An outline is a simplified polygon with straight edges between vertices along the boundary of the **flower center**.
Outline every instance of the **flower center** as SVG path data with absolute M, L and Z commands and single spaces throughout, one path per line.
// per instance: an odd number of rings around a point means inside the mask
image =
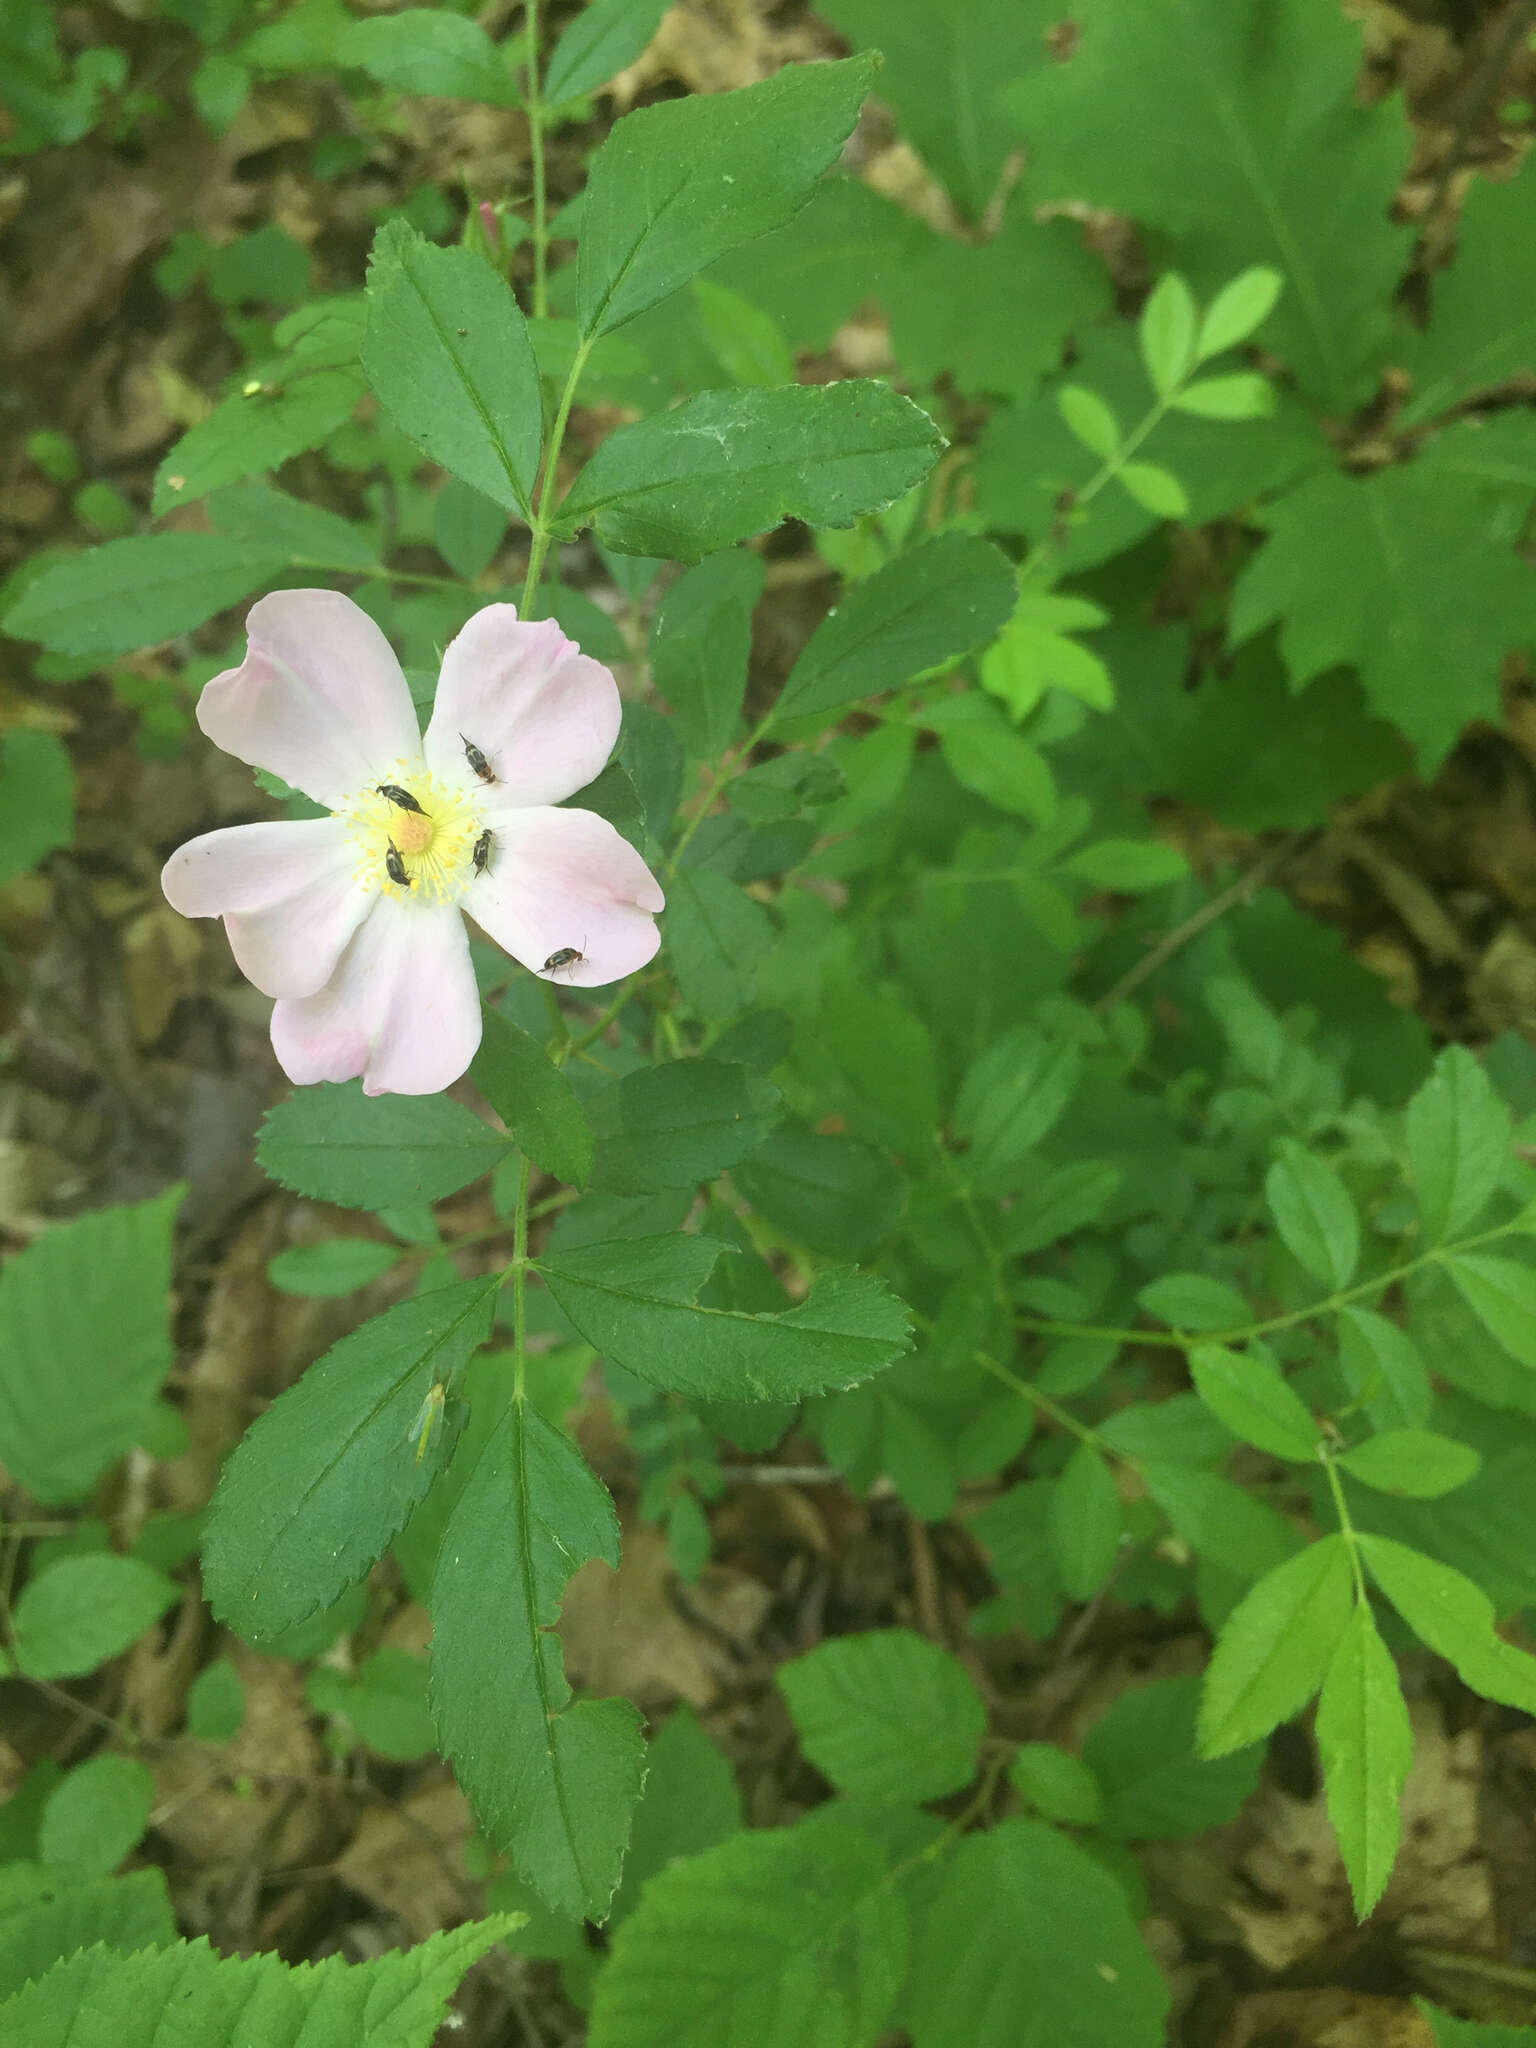
M 470 789 L 434 778 L 418 758 L 395 761 L 374 783 L 346 800 L 340 808 L 357 850 L 356 881 L 368 890 L 377 889 L 399 901 L 454 903 L 477 873 L 473 851 L 484 826 L 479 805 Z

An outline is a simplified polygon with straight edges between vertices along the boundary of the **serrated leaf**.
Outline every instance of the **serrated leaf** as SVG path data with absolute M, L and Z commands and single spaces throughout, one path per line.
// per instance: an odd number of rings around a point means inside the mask
M 855 1259 L 868 1256 L 890 1235 L 901 1215 L 906 1199 L 906 1180 L 887 1153 L 843 1133 L 821 1133 L 795 1122 L 779 1126 L 737 1171 L 733 1180 L 756 1211 L 801 1243 L 839 1258 Z
M 1088 1443 L 1079 1443 L 1066 1463 L 1052 1498 L 1051 1539 L 1063 1589 L 1072 1600 L 1087 1601 L 1102 1588 L 1113 1568 L 1119 1547 L 1123 1519 L 1118 1492 L 1108 1462 Z
M 1160 2048 L 1168 2006 L 1167 1987 L 1139 1938 L 1123 1888 L 1092 1856 L 1041 1823 L 1011 1819 L 990 1831 L 963 1837 L 941 1870 L 917 1943 L 908 1997 L 913 2048 L 1098 2048 Z
M 1318 1429 L 1309 1411 L 1268 1354 L 1252 1348 L 1241 1353 L 1216 1344 L 1201 1344 L 1191 1349 L 1188 1362 L 1198 1395 L 1236 1437 L 1278 1457 L 1300 1462 L 1311 1461 L 1316 1455 Z
M 600 444 L 559 508 L 561 525 L 571 531 L 590 524 L 607 545 L 624 552 L 694 561 L 795 517 L 814 527 L 843 527 L 894 502 L 929 472 L 945 444 L 933 420 L 909 399 L 873 380 L 852 379 L 828 385 L 705 391 L 668 410 L 621 427 Z
M 608 332 L 667 297 L 716 257 L 781 225 L 796 213 L 853 128 L 874 71 L 870 58 L 851 58 L 840 63 L 791 65 L 762 83 L 729 93 L 688 97 L 639 110 L 616 122 L 593 161 L 584 196 L 578 282 L 578 319 L 586 337 Z
M 317 1298 L 337 1297 L 355 1291 L 388 1271 L 402 1255 L 402 1247 L 369 1239 L 344 1237 L 289 1247 L 269 1261 L 267 1272 L 270 1284 L 289 1294 Z
M 1235 422 L 1267 417 L 1276 410 L 1275 390 L 1268 379 L 1258 374 L 1240 373 L 1222 377 L 1204 379 L 1188 385 L 1173 396 L 1170 402 L 1175 410 L 1191 416 L 1212 420 Z
M 1076 1090 L 1081 1074 L 1081 1050 L 1070 1040 L 1054 1042 L 1027 1025 L 1009 1031 L 974 1062 L 960 1087 L 954 1115 L 955 1134 L 971 1146 L 964 1162 L 965 1178 L 981 1193 L 997 1193 L 1026 1184 L 1033 1170 L 1030 1163 L 1035 1149 L 1064 1113 Z
M 913 677 L 984 644 L 1006 623 L 1016 600 L 1015 572 L 1004 556 L 989 543 L 970 535 L 948 534 L 926 542 L 847 591 L 810 638 L 791 671 L 774 711 L 778 718 L 792 718 L 830 711 L 860 698 L 897 688 Z
M 383 84 L 413 93 L 515 108 L 522 100 L 506 58 L 476 21 L 434 8 L 417 7 L 354 22 L 335 46 L 337 63 L 358 67 Z
M 220 402 L 208 416 L 186 432 L 165 455 L 157 470 L 151 508 L 156 517 L 241 479 L 275 471 L 296 456 L 322 444 L 348 420 L 367 387 L 359 367 L 294 361 L 273 366 L 254 391 L 241 388 Z
M 1433 1072 L 1408 1102 L 1404 1128 L 1407 1150 L 1426 1241 L 1432 1245 L 1459 1234 L 1476 1220 L 1497 1187 L 1510 1157 L 1510 1115 L 1494 1091 L 1481 1065 L 1464 1046 L 1450 1046 L 1438 1055 Z
M 521 1915 L 505 1914 L 433 1935 L 417 1948 L 351 1966 L 334 1956 L 292 1969 L 273 1953 L 239 1958 L 221 1956 L 203 1939 L 124 1955 L 99 1945 L 69 1957 L 0 2006 L 0 2035 L 37 2048 L 76 2048 L 86 2040 L 111 2041 L 115 2048 L 157 2048 L 178 2036 L 205 2048 L 285 2048 L 348 2048 L 366 2038 L 370 2048 L 431 2048 L 449 1997 L 470 1965 L 520 1923 Z
M 432 1202 L 454 1192 L 499 1164 L 508 1151 L 508 1141 L 468 1110 L 444 1096 L 365 1096 L 356 1083 L 322 1084 L 300 1090 L 266 1114 L 256 1153 L 265 1171 L 281 1185 L 319 1200 L 368 1209 Z
M 1240 1330 L 1254 1320 L 1252 1309 L 1242 1294 L 1225 1282 L 1201 1273 L 1183 1272 L 1164 1275 L 1140 1289 L 1135 1298 L 1144 1309 L 1173 1329 L 1195 1331 Z
M 1160 278 L 1149 295 L 1138 322 L 1138 340 L 1144 365 L 1156 396 L 1169 397 L 1194 365 L 1199 312 L 1185 280 L 1175 272 L 1167 272 Z
M 1400 1839 L 1400 1796 L 1413 1756 L 1412 1732 L 1395 1665 L 1376 1629 L 1367 1604 L 1356 1605 L 1327 1669 L 1315 1721 L 1328 1810 L 1344 1859 L 1358 1918 L 1364 1919 L 1378 1901 L 1389 1879 Z
M 1342 1630 L 1347 1626 L 1354 1604 L 1348 1552 L 1341 1536 L 1322 1537 L 1266 1575 L 1245 1596 L 1223 1624 L 1207 1672 L 1199 1722 L 1200 1749 L 1211 1759 L 1264 1739 L 1277 1725 L 1299 1713 L 1322 1683 Z
M 1360 1246 L 1359 1221 L 1353 1201 L 1333 1167 L 1295 1140 L 1283 1139 L 1276 1144 L 1276 1158 L 1265 1179 L 1265 1196 L 1284 1244 L 1311 1277 L 1336 1292 L 1347 1287 L 1358 1265 Z
M 15 638 L 39 641 L 53 652 L 73 656 L 131 653 L 189 631 L 256 590 L 286 565 L 286 553 L 211 534 L 178 532 L 122 538 L 52 563 L 35 577 L 5 615 L 4 630 Z
M 1120 1695 L 1083 1738 L 1083 1758 L 1101 1790 L 1101 1813 L 1096 1823 L 1112 1841 L 1179 1840 L 1233 1819 L 1257 1786 L 1264 1759 L 1261 1747 L 1246 1748 L 1216 1760 L 1203 1759 L 1196 1750 L 1196 1725 L 1201 1683 L 1198 1674 L 1190 1673 L 1138 1685 Z
M 82 1499 L 105 1469 L 135 1445 L 150 1426 L 151 1410 L 174 1360 L 169 1319 L 173 1227 L 185 1189 L 180 1185 L 145 1203 L 107 1208 L 49 1228 L 9 1258 L 0 1274 L 0 1442 L 5 1466 L 14 1480 L 44 1505 Z
M 1247 340 L 1266 320 L 1280 297 L 1285 282 L 1280 272 L 1264 266 L 1253 266 L 1239 273 L 1216 293 L 1202 320 L 1197 342 L 1198 360 L 1205 361 Z
M 1050 1743 L 1035 1741 L 1021 1743 L 1009 1767 L 1009 1778 L 1016 1791 L 1049 1821 L 1081 1826 L 1098 1826 L 1103 1814 L 1103 1798 L 1097 1778 L 1083 1759 Z
M 1115 472 L 1115 479 L 1141 507 L 1159 519 L 1182 520 L 1189 515 L 1190 503 L 1185 487 L 1174 475 L 1161 466 L 1139 461 L 1122 464 Z
M 643 1774 L 643 1744 L 634 1708 L 622 1700 L 572 1701 L 552 1631 L 572 1572 L 591 1558 L 618 1566 L 619 1531 L 611 1500 L 570 1439 L 521 1401 L 513 1401 L 481 1453 L 447 1524 L 429 1601 L 433 1622 L 431 1701 L 439 1736 L 487 1838 L 555 1910 L 601 1921 L 614 1891 Z
M 1536 418 L 1514 409 L 1487 421 L 1459 423 L 1426 443 L 1413 462 L 1359 477 L 1327 472 L 1301 483 L 1264 509 L 1269 538 L 1239 578 L 1232 602 L 1231 639 L 1238 645 L 1279 619 L 1280 647 L 1296 690 L 1331 668 L 1355 666 L 1373 710 L 1400 730 L 1418 751 L 1421 773 L 1433 773 L 1469 719 L 1499 717 L 1499 664 L 1528 636 L 1533 574 L 1513 545 L 1536 489 Z
M 674 0 L 591 0 L 566 26 L 550 57 L 542 88 L 546 102 L 552 107 L 597 90 L 642 55 Z
M 724 1248 L 712 1239 L 682 1235 L 602 1244 L 542 1255 L 536 1266 L 570 1321 L 598 1351 L 650 1383 L 712 1400 L 788 1400 L 833 1387 L 849 1387 L 886 1368 L 910 1346 L 908 1309 L 874 1276 L 835 1271 L 818 1275 L 805 1301 L 779 1314 L 752 1314 L 738 1309 L 700 1306 L 696 1297 Z
M 218 533 L 237 537 L 263 549 L 282 550 L 290 563 L 303 567 L 368 574 L 383 574 L 375 544 L 356 525 L 323 507 L 311 505 L 259 482 L 230 484 L 211 497 L 206 510 Z
M 667 937 L 672 966 L 685 1001 L 706 1017 L 729 1017 L 748 1007 L 755 989 L 757 964 L 773 943 L 774 929 L 765 909 L 725 876 L 708 869 L 684 868 L 668 885 Z
M 884 1629 L 833 1639 L 779 1668 L 776 1674 L 806 1756 L 839 1792 L 878 1804 L 919 1804 L 962 1789 L 972 1779 L 987 1721 L 986 1707 L 969 1675 L 951 1654 L 908 1629 Z
M 25 1675 L 43 1680 L 81 1676 L 128 1648 L 178 1598 L 177 1586 L 162 1573 L 139 1559 L 104 1552 L 57 1559 L 30 1579 L 13 1605 L 12 1632 L 16 1665 Z
M 634 1195 L 699 1184 L 732 1167 L 762 1145 L 783 1112 L 778 1088 L 743 1066 L 704 1057 L 664 1062 L 620 1078 L 588 1101 L 596 1146 L 590 1184 L 604 1193 Z
M 597 1979 L 589 2048 L 763 2048 L 768 2042 L 816 2042 L 816 2048 L 864 2048 L 877 2039 L 906 1972 L 907 1928 L 905 1901 L 886 1878 L 895 1860 L 872 1830 L 828 1807 L 795 1828 L 744 1832 L 700 1856 L 677 1861 L 654 1877 L 636 1909 L 617 1931 L 608 1962 Z
M 1115 452 L 1122 441 L 1122 430 L 1110 406 L 1092 390 L 1079 385 L 1065 384 L 1056 392 L 1056 403 L 1063 422 L 1071 434 L 1091 453 L 1107 461 Z
M 1243 1579 L 1257 1580 L 1296 1554 L 1303 1541 L 1298 1533 L 1274 1508 L 1222 1475 L 1171 1461 L 1175 1446 L 1158 1444 L 1152 1456 L 1143 1456 L 1141 1469 L 1146 1488 L 1177 1534 L 1196 1555 Z M 1142 1451 L 1148 1423 L 1173 1405 L 1165 1403 L 1143 1413 L 1139 1427 L 1131 1431 L 1106 1425 L 1106 1440 L 1135 1454 Z
M 720 753 L 736 733 L 746 686 L 752 634 L 752 615 L 764 589 L 765 567 L 760 557 L 745 550 L 734 550 L 704 559 L 668 588 L 655 614 L 649 641 L 655 688 L 670 702 L 689 755 L 708 760 Z
M 497 503 L 528 517 L 542 441 L 542 387 L 526 322 L 507 285 L 480 256 L 461 248 L 438 248 L 398 219 L 386 225 L 376 238 L 370 266 L 368 319 L 361 359 L 370 384 L 394 422 L 435 461 Z
M 593 1136 L 588 1117 L 563 1071 L 556 1067 L 543 1045 L 494 1008 L 485 1006 L 480 1046 L 471 1065 L 471 1077 L 504 1122 L 517 1145 L 543 1170 L 571 1186 L 586 1186 L 592 1168 Z
M 1529 178 L 1471 180 L 1458 215 L 1456 260 L 1434 276 L 1431 317 L 1423 330 L 1404 329 L 1396 340 L 1393 357 L 1411 373 L 1415 387 L 1400 417 L 1403 427 L 1417 426 L 1465 401 L 1471 394 L 1525 375 L 1536 352 L 1536 274 L 1531 265 L 1531 191 Z
M 730 1763 L 702 1729 L 691 1707 L 680 1701 L 646 1745 L 644 1790 L 634 1815 L 621 1884 L 613 1900 L 609 1925 L 616 1926 L 635 1906 L 649 1881 L 676 1859 L 696 1856 L 734 1835 L 742 1826 L 742 1804 Z
M 1489 1333 L 1519 1363 L 1536 1371 L 1536 1270 L 1511 1260 L 1490 1255 L 1466 1253 L 1445 1259 L 1444 1266 L 1465 1301 Z
M 1407 259 L 1408 229 L 1392 221 L 1382 197 L 1395 189 L 1408 158 L 1409 132 L 1400 102 L 1361 107 L 1355 95 L 1361 43 L 1355 24 L 1302 9 L 1273 10 L 1265 0 L 1177 0 L 1167 9 L 1126 8 L 1116 0 L 1084 0 L 1074 17 L 1079 37 L 1067 62 L 1042 64 L 1001 94 L 1020 122 L 1028 163 L 1025 187 L 1032 204 L 1065 198 L 1113 208 L 1172 235 L 1180 267 L 1202 292 L 1216 289 L 1258 256 L 1284 276 L 1288 287 L 1270 319 L 1265 342 L 1291 363 L 1303 388 L 1341 413 L 1367 393 L 1388 327 L 1393 293 Z M 1124 109 L 1151 102 L 1160 108 L 1155 125 L 1125 120 Z
M 423 1406 L 435 1386 L 450 1386 L 474 1349 L 488 1337 L 499 1277 L 444 1286 L 396 1305 L 333 1346 L 256 1421 L 226 1464 L 210 1513 L 203 1553 L 204 1587 L 213 1610 L 249 1641 L 276 1637 L 334 1600 L 377 1561 L 446 1462 L 447 1436 L 419 1429 Z
M 0 1911 L 0 2001 L 0 2028 L 15 2011 L 14 1996 L 32 1979 L 43 1979 L 56 1965 L 88 1948 L 95 1954 L 144 1952 L 176 1943 L 175 1921 L 162 1870 L 145 1868 L 114 1877 L 64 1883 L 39 1870 L 26 1895 L 6 1900 Z M 9 2037 L 29 2048 L 42 2048 L 42 2037 L 19 2030 Z M 9 1865 L 7 1874 L 15 1874 L 20 1866 Z
M 1352 1395 L 1361 1400 L 1376 1429 L 1421 1428 L 1428 1422 L 1433 1400 L 1428 1370 L 1413 1341 L 1405 1331 L 1375 1311 L 1350 1304 L 1340 1312 L 1338 1327 L 1341 1372 Z
M 1480 1587 L 1455 1569 L 1387 1537 L 1362 1533 L 1357 1540 L 1371 1574 L 1410 1628 L 1431 1649 L 1449 1661 L 1469 1688 L 1487 1699 L 1536 1713 L 1536 1658 L 1501 1640 L 1495 1632 L 1494 1606 Z
M 155 1795 L 155 1778 L 145 1765 L 132 1757 L 103 1753 L 75 1766 L 51 1793 L 43 1809 L 38 1832 L 38 1852 L 42 1863 L 71 1880 L 109 1875 L 143 1837 Z
M 1340 1468 L 1364 1484 L 1382 1491 L 1412 1498 L 1436 1498 L 1454 1490 L 1474 1478 L 1483 1463 L 1479 1452 L 1462 1442 L 1419 1427 L 1387 1430 L 1342 1453 L 1335 1461 Z

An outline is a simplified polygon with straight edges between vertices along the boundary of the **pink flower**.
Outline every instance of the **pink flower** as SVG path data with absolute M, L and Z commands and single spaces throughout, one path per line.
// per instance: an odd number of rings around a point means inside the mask
M 431 722 L 422 736 L 402 671 L 381 629 L 343 594 L 307 589 L 266 596 L 249 613 L 247 658 L 206 685 L 196 714 L 203 731 L 228 753 L 271 772 L 331 810 L 323 820 L 247 824 L 202 835 L 173 853 L 161 876 L 166 899 L 185 916 L 222 916 L 238 966 L 274 1003 L 271 1038 L 282 1069 L 299 1085 L 362 1076 L 365 1093 L 432 1094 L 464 1074 L 479 1044 L 482 1016 L 461 909 L 536 976 L 591 988 L 635 972 L 656 953 L 663 893 L 640 857 L 606 820 L 589 811 L 555 807 L 604 768 L 619 733 L 620 700 L 613 676 L 548 622 L 523 623 L 508 603 L 476 612 L 445 652 Z

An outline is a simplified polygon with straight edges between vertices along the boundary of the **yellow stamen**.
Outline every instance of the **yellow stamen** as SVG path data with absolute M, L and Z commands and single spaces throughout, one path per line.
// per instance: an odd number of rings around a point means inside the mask
M 356 878 L 361 885 L 403 901 L 446 903 L 456 901 L 476 874 L 472 851 L 484 824 L 476 794 L 457 783 L 441 783 L 427 771 L 420 759 L 395 762 L 340 807 L 358 851 Z M 421 810 L 411 811 L 381 794 L 379 784 L 401 789 L 414 797 Z M 407 878 L 404 884 L 392 879 L 388 868 L 392 846 Z

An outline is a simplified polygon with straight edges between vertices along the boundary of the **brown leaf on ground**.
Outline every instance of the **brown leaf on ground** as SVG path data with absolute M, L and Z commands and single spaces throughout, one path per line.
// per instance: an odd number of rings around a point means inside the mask
M 400 1802 L 366 1808 L 353 1839 L 334 1867 L 337 1878 L 381 1913 L 398 1922 L 410 1944 L 422 1941 L 439 1928 L 456 1924 L 475 1910 L 479 1895 L 465 1864 L 464 1849 L 474 1826 L 468 1805 L 452 1778 L 444 1773 L 415 1786 Z
M 1411 2003 L 1402 1999 L 1373 1997 L 1345 1990 L 1308 1989 L 1259 1992 L 1240 1999 L 1218 2048 L 1434 2048 L 1434 2037 L 1428 2023 Z

